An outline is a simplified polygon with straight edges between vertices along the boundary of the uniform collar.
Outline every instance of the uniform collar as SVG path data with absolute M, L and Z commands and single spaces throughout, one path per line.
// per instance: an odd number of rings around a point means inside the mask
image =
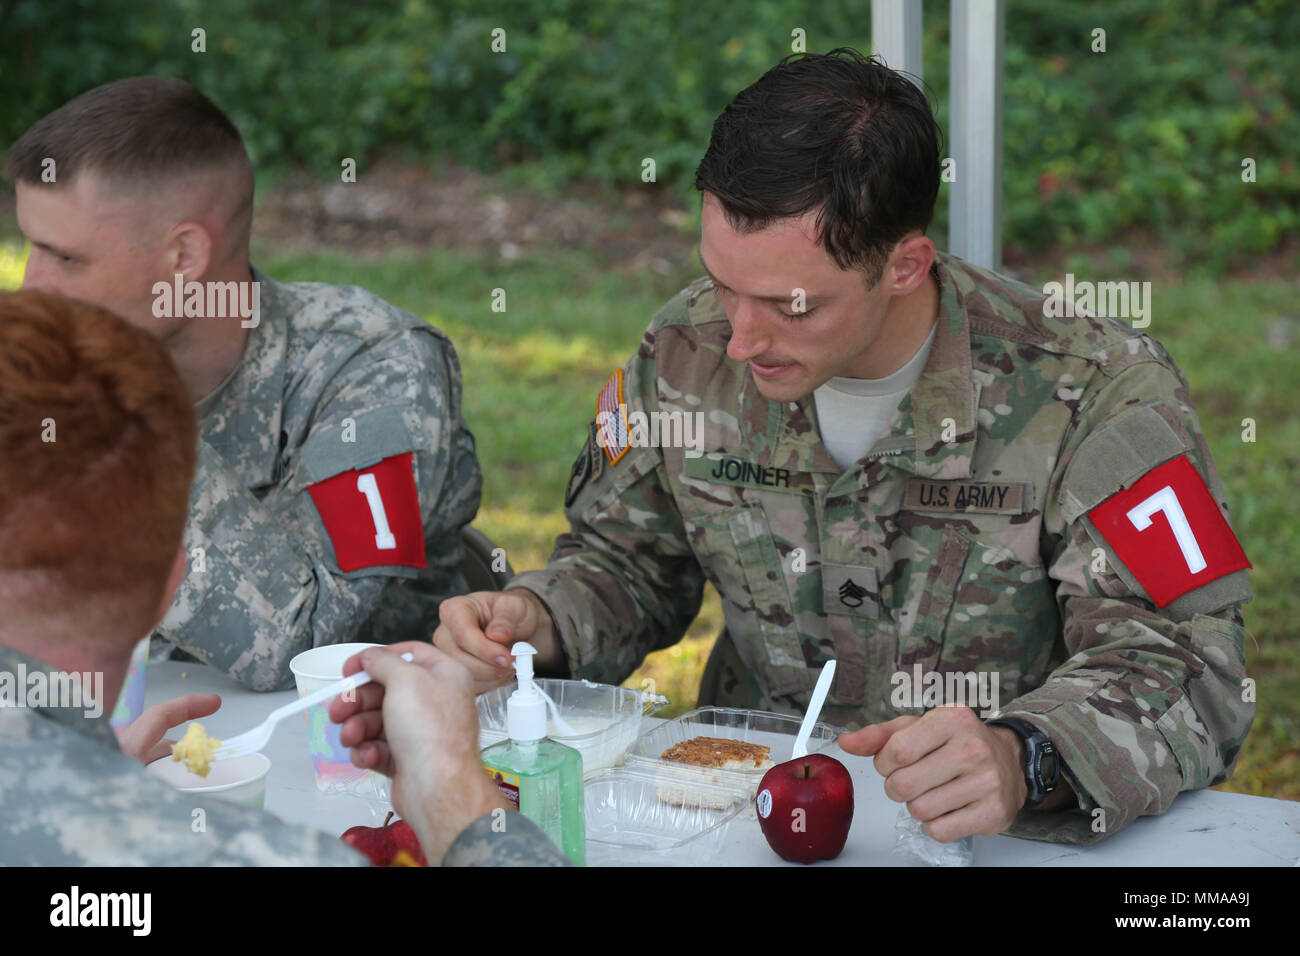
M 205 409 L 200 424 L 201 437 L 237 469 L 250 489 L 266 486 L 274 483 L 279 454 L 289 317 L 292 303 L 288 289 L 254 268 L 253 279 L 260 284 L 260 322 L 250 330 L 243 357 L 231 376 Z
M 928 361 L 916 385 L 901 401 L 888 431 L 851 471 L 861 487 L 874 482 L 883 466 L 891 466 L 926 478 L 953 479 L 970 477 L 975 443 L 979 385 L 971 377 L 970 321 L 965 300 L 970 281 L 949 256 L 938 252 L 933 269 L 941 288 L 935 334 Z M 751 458 L 761 464 L 802 472 L 841 473 L 841 469 L 831 456 L 820 436 L 812 393 L 797 402 L 773 402 L 763 397 L 755 385 L 752 373 L 747 367 L 742 374 L 740 436 Z M 946 429 L 953 440 L 943 439 Z
M 64 726 L 96 742 L 115 750 L 121 749 L 109 721 L 109 715 L 113 709 L 114 701 L 102 701 L 103 713 L 98 717 L 88 717 L 82 708 L 35 707 L 30 709 L 44 718 Z M 18 694 L 24 694 L 28 688 L 27 678 L 36 673 L 45 674 L 47 680 L 59 672 L 45 663 L 9 648 L 0 647 L 0 670 L 9 674 L 21 685 L 14 687 Z

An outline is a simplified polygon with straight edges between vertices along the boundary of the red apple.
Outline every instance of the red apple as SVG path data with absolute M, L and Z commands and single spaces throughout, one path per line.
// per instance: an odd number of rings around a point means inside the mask
M 407 853 L 419 866 L 428 866 L 427 861 L 416 834 L 410 824 L 403 820 L 399 820 L 388 826 L 394 849 L 394 857 L 403 852 Z
M 394 864 L 398 854 L 404 852 L 420 866 L 427 866 L 427 862 L 414 831 L 407 822 L 399 820 L 390 825 L 375 827 L 356 826 L 346 831 L 341 839 L 365 855 L 374 866 L 409 865 L 404 863 Z M 392 817 L 391 812 L 385 822 Z
M 762 831 L 772 849 L 786 861 L 808 863 L 837 857 L 845 847 L 853 816 L 853 788 L 850 773 L 837 759 L 824 754 L 815 753 L 771 767 L 763 776 L 756 798 L 756 806 Z

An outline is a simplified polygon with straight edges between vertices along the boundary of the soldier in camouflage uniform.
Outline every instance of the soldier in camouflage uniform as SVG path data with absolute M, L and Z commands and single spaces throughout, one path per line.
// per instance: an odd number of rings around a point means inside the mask
M 869 294 L 858 325 L 838 318 L 775 316 L 760 299 L 780 299 L 792 285 L 815 291 L 800 257 L 835 240 L 835 223 L 809 215 L 806 241 L 784 235 L 782 219 L 737 228 L 712 193 L 728 178 L 708 176 L 708 154 L 696 185 L 705 190 L 702 256 L 715 276 L 726 266 L 728 287 L 709 277 L 693 283 L 658 312 L 635 353 L 607 384 L 565 497 L 571 531 L 560 537 L 545 569 L 518 575 L 504 594 L 478 593 L 445 604 L 435 644 L 466 657 L 483 686 L 507 680 L 503 643 L 528 639 L 573 676 L 619 684 L 649 652 L 678 642 L 697 612 L 706 579 L 721 596 L 726 626 L 707 665 L 700 702 L 802 714 L 822 665 L 839 662 L 823 719 L 862 730 L 840 740 L 846 751 L 876 756 L 888 794 L 931 823 L 944 812 L 943 785 L 965 757 L 961 748 L 920 782 L 917 760 L 948 741 L 963 741 L 985 766 L 997 769 L 998 807 L 980 819 L 951 820 L 931 834 L 946 840 L 986 831 L 1075 843 L 1096 841 L 1142 815 L 1163 812 L 1179 791 L 1221 783 L 1229 775 L 1255 711 L 1243 698 L 1244 638 L 1240 605 L 1251 597 L 1243 568 L 1248 565 L 1226 522 L 1224 496 L 1183 378 L 1166 352 L 1153 340 L 1112 318 L 1049 317 L 1045 293 L 927 248 L 915 226 L 894 243 L 885 276 Z M 901 336 L 911 343 L 877 374 L 857 378 L 881 379 L 908 360 L 924 365 L 868 451 L 845 468 L 825 443 L 817 362 L 783 364 L 797 349 L 833 365 L 836 348 L 851 355 L 857 341 L 885 329 L 863 356 L 894 346 Z M 1019 718 L 1054 745 L 1064 764 L 1062 785 L 1030 810 L 1029 744 L 1007 726 L 982 726 L 972 710 L 926 709 L 951 699 L 899 698 L 900 674 L 997 675 L 1001 717 Z M 653 414 L 702 414 L 704 453 L 636 436 Z M 852 56 L 794 58 L 804 76 L 826 79 L 853 59 L 851 92 L 889 72 Z M 919 308 L 900 314 L 920 327 L 874 317 L 869 296 L 890 278 Z M 808 129 L 845 129 L 853 120 L 808 119 Z M 918 165 L 937 187 L 937 154 Z M 769 127 L 747 141 L 775 142 L 783 137 Z M 899 79 L 891 103 L 914 95 Z M 873 182 L 870 195 L 907 194 Z M 1170 524 L 1149 524 L 1151 514 L 1164 508 Z M 537 600 L 507 603 L 516 589 Z M 768 85 L 762 109 L 778 110 Z M 946 801 L 958 809 L 974 792 Z M 746 175 L 773 162 L 754 159 Z
M 252 171 L 239 133 L 217 107 L 182 81 L 148 77 L 116 81 L 79 96 L 34 125 L 9 152 L 8 174 L 16 183 L 19 224 L 33 244 L 23 287 L 56 291 L 104 306 L 166 343 L 200 415 L 199 467 L 186 537 L 190 569 L 157 637 L 259 691 L 291 687 L 290 658 L 314 646 L 352 640 L 379 643 L 430 637 L 442 598 L 464 592 L 460 533 L 477 512 L 482 482 L 471 435 L 461 417 L 461 371 L 452 345 L 440 330 L 356 287 L 276 282 L 249 267 L 248 239 L 252 213 Z
M 121 752 L 106 715 L 88 716 L 83 707 L 0 707 L 0 865 L 186 866 L 219 865 L 365 866 L 369 861 L 333 834 L 281 822 L 272 815 L 203 795 L 185 794 L 147 775 L 136 761 Z M 443 866 L 564 866 L 569 862 L 544 833 L 521 814 L 509 812 L 497 817 L 488 812 L 457 834 L 444 835 L 450 846 L 441 858 Z M 0 646 L 0 673 L 29 678 L 42 673 L 51 687 L 56 671 L 34 659 Z
M 42 292 L 0 296 L 0 534 L 0 590 L 6 609 L 0 624 L 0 865 L 363 865 L 366 860 L 334 835 L 282 823 L 269 815 L 176 790 L 149 776 L 121 750 L 107 717 L 119 693 L 137 635 L 162 615 L 185 566 L 178 552 L 195 460 L 196 424 L 185 389 L 161 344 L 104 310 Z M 438 801 L 470 810 L 421 823 L 430 860 L 448 865 L 561 865 L 566 861 L 542 832 L 517 814 L 490 814 L 504 805 L 479 768 L 476 774 L 420 776 L 402 792 L 416 808 Z M 469 715 L 457 725 L 411 721 L 391 749 L 400 762 L 418 767 L 459 768 L 466 755 L 477 764 L 477 727 L 468 674 L 453 666 L 432 703 L 418 694 L 419 680 L 392 691 L 389 707 L 441 708 Z M 475 782 L 497 799 L 470 804 Z M 52 437 L 43 416 L 65 429 Z M 482 822 L 463 817 L 487 813 Z
M 287 664 L 294 655 L 313 646 L 344 641 L 383 642 L 429 638 L 442 598 L 465 591 L 459 533 L 477 512 L 482 482 L 472 437 L 460 417 L 461 374 L 454 349 L 442 331 L 356 287 L 276 282 L 253 270 L 261 284 L 262 322 L 251 333 L 244 357 L 225 385 L 198 403 L 200 453 L 185 547 L 206 566 L 192 565 L 157 633 L 255 690 L 281 689 L 294 683 Z M 375 533 L 369 499 L 357 489 L 358 478 L 378 472 L 384 482 L 384 513 L 401 557 L 391 559 L 371 546 Z M 347 536 L 356 522 L 369 538 L 358 543 Z M 322 499 L 317 491 L 338 484 L 338 499 Z
M 122 753 L 106 716 L 88 717 L 83 710 L 64 707 L 0 708 L 0 865 L 184 866 L 188 865 L 366 865 L 366 859 L 333 835 L 282 823 L 270 815 L 203 796 L 186 795 L 147 775 L 136 761 Z M 31 675 L 55 673 L 54 669 L 14 651 L 0 648 L 0 672 Z

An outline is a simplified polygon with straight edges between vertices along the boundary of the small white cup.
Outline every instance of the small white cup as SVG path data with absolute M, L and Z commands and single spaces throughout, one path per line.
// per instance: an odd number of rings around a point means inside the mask
M 270 760 L 263 753 L 253 753 L 227 760 L 213 761 L 208 775 L 202 778 L 190 772 L 183 761 L 175 761 L 172 756 L 163 757 L 147 765 L 146 772 L 187 794 L 210 796 L 223 801 L 258 809 L 264 809 L 267 775 L 271 766 Z

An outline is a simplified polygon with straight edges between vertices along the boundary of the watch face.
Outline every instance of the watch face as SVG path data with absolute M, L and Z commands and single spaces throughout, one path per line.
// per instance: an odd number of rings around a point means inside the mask
M 1039 775 L 1042 782 L 1046 784 L 1054 783 L 1058 777 L 1059 764 L 1057 756 L 1054 751 L 1049 753 L 1044 753 L 1040 756 L 1039 765 Z

